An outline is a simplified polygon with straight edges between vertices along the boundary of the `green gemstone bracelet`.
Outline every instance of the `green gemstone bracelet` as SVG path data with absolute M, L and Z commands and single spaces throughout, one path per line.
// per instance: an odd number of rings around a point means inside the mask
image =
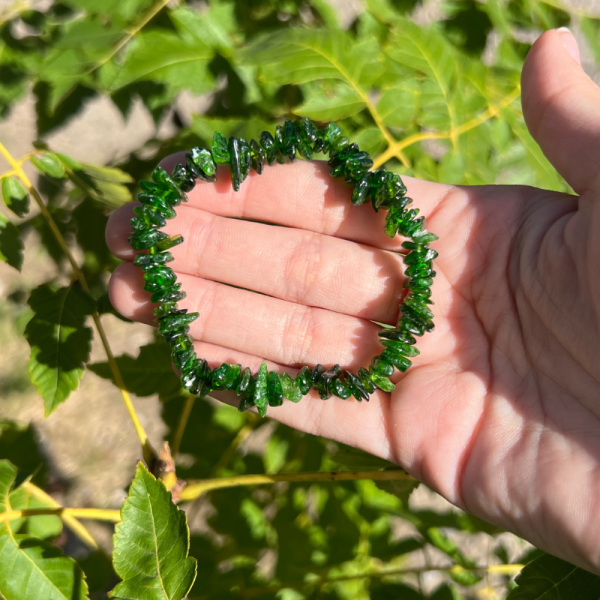
M 151 301 L 159 305 L 154 311 L 159 331 L 171 346 L 173 363 L 180 370 L 182 386 L 191 393 L 204 396 L 213 390 L 232 390 L 240 397 L 239 411 L 256 406 L 259 414 L 264 417 L 268 406 L 281 406 L 285 398 L 296 403 L 313 388 L 323 400 L 334 397 L 369 401 L 369 395 L 378 388 L 389 393 L 395 387 L 390 380 L 395 368 L 404 373 L 411 365 L 410 358 L 419 354 L 414 338 L 434 329 L 430 295 L 435 273 L 431 263 L 439 254 L 428 245 L 439 238 L 425 229 L 425 218 L 417 217 L 418 209 L 407 208 L 412 202 L 399 175 L 383 170 L 370 171 L 373 163 L 368 154 L 342 134 L 339 126 L 331 122 L 320 128 L 307 118 L 294 122 L 286 120 L 283 126 L 277 126 L 274 138 L 269 132 L 262 132 L 259 141 L 214 134 L 211 149 L 194 148 L 186 156 L 186 165 L 178 164 L 170 175 L 159 166 L 152 172 L 152 181 L 141 181 L 139 199 L 141 206 L 134 208 L 135 217 L 130 221 L 134 231 L 129 240 L 132 250 L 149 252 L 136 255 L 134 263 L 144 270 L 145 290 L 152 293 Z M 217 165 L 229 165 L 234 190 L 238 191 L 252 168 L 260 175 L 266 164 L 293 162 L 297 153 L 309 161 L 317 151 L 328 154 L 332 177 L 343 177 L 353 188 L 351 204 L 360 205 L 370 200 L 375 211 L 386 209 L 385 231 L 388 236 L 400 235 L 409 239 L 401 245 L 409 252 L 402 257 L 406 266 L 404 287 L 408 289 L 400 304 L 400 316 L 396 328 L 384 327 L 378 334 L 384 350 L 372 359 L 369 368 L 360 368 L 356 374 L 335 365 L 327 369 L 319 363 L 312 369 L 305 365 L 295 378 L 286 373 L 269 372 L 264 361 L 256 374 L 238 364 L 224 363 L 212 370 L 205 359 L 197 358 L 189 332 L 191 323 L 200 316 L 178 307 L 178 302 L 186 297 L 172 269 L 165 264 L 174 259 L 168 250 L 184 241 L 181 235 L 169 236 L 160 230 L 176 213 L 174 208 L 187 199 L 186 193 L 194 188 L 197 180 L 212 182 L 216 180 Z

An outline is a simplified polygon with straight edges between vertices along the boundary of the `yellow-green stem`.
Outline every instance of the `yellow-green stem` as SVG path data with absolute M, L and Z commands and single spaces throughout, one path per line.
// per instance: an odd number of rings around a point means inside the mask
M 397 151 L 402 151 L 407 147 L 422 141 L 436 139 L 450 139 L 457 138 L 464 133 L 471 130 L 497 115 L 501 110 L 513 102 L 520 94 L 520 86 L 517 86 L 514 90 L 497 104 L 489 107 L 485 112 L 455 128 L 441 132 L 423 132 L 412 135 L 404 139 L 389 146 L 387 150 L 378 157 L 374 162 L 375 169 L 382 165 L 395 156 Z
M 54 220 L 46 207 L 39 193 L 28 178 L 21 166 L 0 141 L 0 152 L 10 165 L 23 184 L 35 200 L 43 216 L 46 220 L 58 243 L 71 265 L 75 277 L 79 282 L 83 290 L 89 293 L 89 287 L 85 277 Z M 150 443 L 133 405 L 132 401 L 127 391 L 110 346 L 98 313 L 94 312 L 92 316 L 105 350 L 112 373 L 119 388 L 128 413 L 132 421 L 143 450 L 144 459 L 149 463 L 156 455 Z
M 458 574 L 465 571 L 472 572 L 484 572 L 502 575 L 517 575 L 525 566 L 521 564 L 502 564 L 467 568 L 456 565 L 449 567 L 430 567 L 387 569 L 375 570 L 362 573 L 336 576 L 308 577 L 303 581 L 297 581 L 284 583 L 273 586 L 250 588 L 241 591 L 241 595 L 245 598 L 250 598 L 267 594 L 271 595 L 282 589 L 300 589 L 310 586 L 321 586 L 327 584 L 351 581 L 363 579 L 380 578 L 391 576 L 416 575 L 435 571 L 452 574 Z M 208 595 L 199 597 L 190 597 L 190 600 L 208 600 Z
M 392 470 L 390 471 L 347 471 L 295 473 L 248 475 L 206 480 L 190 481 L 180 496 L 182 501 L 191 501 L 210 490 L 233 487 L 270 484 L 283 481 L 292 482 L 316 482 L 357 480 L 366 479 L 380 481 L 416 481 L 414 477 L 401 470 Z
M 172 446 L 172 457 L 175 459 L 179 451 L 184 433 L 192 410 L 196 399 L 195 394 L 187 397 L 179 419 Z
M 89 547 L 94 550 L 98 548 L 97 542 L 89 532 L 74 516 L 67 514 L 62 514 L 61 517 L 63 521 L 71 530 L 76 535 Z M 54 508 L 61 508 L 63 507 L 44 491 L 29 481 L 27 481 L 20 486 L 30 495 L 44 502 Z
M 63 517 L 67 517 L 115 522 L 121 521 L 120 511 L 116 510 L 76 508 L 69 508 L 59 507 L 57 508 L 42 508 L 36 509 L 14 510 L 8 511 L 0 514 L 0 523 L 23 518 L 38 516 L 43 516 L 54 515 Z

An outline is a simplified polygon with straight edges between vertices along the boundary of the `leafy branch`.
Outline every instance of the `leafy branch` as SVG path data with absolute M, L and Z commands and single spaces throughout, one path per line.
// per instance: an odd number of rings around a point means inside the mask
M 46 207 L 39 193 L 28 178 L 21 165 L 14 158 L 2 143 L 0 143 L 0 151 L 22 183 L 35 200 L 43 216 L 51 230 L 57 242 L 71 265 L 75 279 L 79 282 L 83 291 L 89 294 L 90 290 L 85 277 L 52 216 Z M 127 391 L 97 310 L 92 310 L 92 317 L 106 354 L 110 367 L 143 450 L 144 457 L 148 462 L 152 461 L 156 454 L 150 443 L 146 432 L 136 412 L 131 399 Z
M 392 145 L 374 161 L 374 168 L 381 166 L 396 155 L 397 151 L 401 151 L 408 147 L 421 141 L 437 139 L 454 139 L 486 122 L 499 114 L 501 110 L 508 106 L 520 96 L 520 86 L 517 86 L 515 89 L 498 103 L 489 107 L 486 111 L 459 126 L 450 128 L 449 130 L 440 132 L 421 132 L 407 137 L 400 141 L 394 141 Z

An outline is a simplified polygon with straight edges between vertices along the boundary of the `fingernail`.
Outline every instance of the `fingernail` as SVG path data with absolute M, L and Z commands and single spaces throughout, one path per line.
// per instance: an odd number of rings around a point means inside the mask
M 556 30 L 560 35 L 562 45 L 577 62 L 579 64 L 581 64 L 580 54 L 577 42 L 574 37 L 569 28 L 565 27 L 561 27 Z

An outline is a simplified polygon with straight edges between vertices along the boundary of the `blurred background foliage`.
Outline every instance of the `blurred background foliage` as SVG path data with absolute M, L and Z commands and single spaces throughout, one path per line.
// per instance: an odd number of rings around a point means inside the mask
M 25 334 L 31 348 L 29 371 L 20 363 L 1 377 L 3 395 L 24 393 L 34 383 L 51 418 L 61 420 L 61 406 L 85 377 L 114 378 L 106 361 L 90 355 L 90 314 L 115 315 L 106 293 L 109 272 L 118 264 L 105 247 L 104 230 L 109 210 L 132 199 L 137 179 L 145 178 L 160 159 L 175 151 L 209 143 L 214 131 L 250 138 L 294 115 L 340 122 L 345 134 L 394 172 L 455 184 L 512 183 L 568 191 L 568 186 L 548 163 L 526 129 L 520 105 L 520 71 L 531 44 L 543 30 L 567 25 L 576 31 L 593 77 L 600 62 L 600 12 L 593 2 L 550 0 L 213 0 L 207 1 L 147 0 L 19 0 L 0 3 L 0 111 L 6 120 L 28 94 L 35 102 L 35 140 L 30 152 L 17 160 L 38 170 L 34 182 L 48 211 L 77 260 L 90 289 L 84 292 L 72 280 L 68 259 L 45 218 L 7 164 L 1 185 L 6 208 L 0 215 L 0 259 L 19 271 L 28 252 L 45 268 L 8 281 L 0 310 L 0 337 Z M 264 487 L 242 487 L 212 491 L 185 506 L 192 532 L 190 554 L 199 561 L 199 573 L 189 599 L 279 598 L 451 600 L 507 598 L 516 568 L 493 565 L 526 564 L 541 553 L 480 521 L 428 496 L 421 504 L 408 499 L 413 485 L 351 481 L 336 483 L 279 483 Z M 181 479 L 345 469 L 376 470 L 392 467 L 389 463 L 204 399 L 191 404 L 169 367 L 168 348 L 153 339 L 141 347 L 131 347 L 116 359 L 128 390 L 139 398 L 159 397 L 166 439 L 173 442 L 185 407 L 192 410 L 181 441 L 177 474 Z M 127 121 L 140 101 L 155 125 L 145 141 L 110 164 L 90 164 L 53 150 L 49 141 L 100 96 L 108 99 Z M 109 559 L 110 538 L 91 554 L 56 517 L 34 517 L 17 522 L 12 527 L 35 538 L 49 540 L 75 558 L 87 575 L 91 598 L 104 598 L 116 581 Z M 52 448 L 42 448 L 34 423 L 0 420 L 0 455 L 19 467 L 19 482 L 32 475 L 35 485 L 55 492 L 61 466 L 51 462 Z M 13 507 L 51 506 L 49 500 L 20 491 Z M 51 353 L 54 341 L 72 345 L 67 365 Z M 67 337 L 55 330 L 62 323 L 55 307 L 68 307 Z M 49 387 L 47 378 L 57 374 L 62 386 Z M 533 569 L 549 568 L 545 557 Z M 136 326 L 120 320 L 123 331 Z

